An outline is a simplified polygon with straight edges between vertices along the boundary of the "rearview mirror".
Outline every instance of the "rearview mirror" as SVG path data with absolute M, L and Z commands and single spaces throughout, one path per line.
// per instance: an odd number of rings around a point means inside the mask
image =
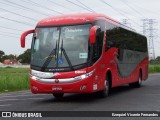
M 35 32 L 35 30 L 29 30 L 25 32 L 21 35 L 21 40 L 20 38 L 21 43 L 21 47 L 24 48 L 25 48 L 25 40 L 27 35 Z
M 95 44 L 96 42 L 97 30 L 100 30 L 100 27 L 95 25 L 96 26 L 94 26 L 90 29 L 89 38 L 90 44 Z

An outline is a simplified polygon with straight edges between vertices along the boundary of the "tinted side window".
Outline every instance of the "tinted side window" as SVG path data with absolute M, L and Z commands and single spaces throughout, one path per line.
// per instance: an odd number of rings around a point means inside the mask
M 124 49 L 136 51 L 143 52 L 147 52 L 147 42 L 146 38 L 138 34 L 123 28 L 114 26 L 115 25 L 108 24 L 108 27 L 106 33 L 106 37 L 107 43 L 106 50 L 110 49 L 111 47 L 115 47 L 120 49 Z
M 118 56 L 113 59 L 116 60 L 117 65 L 117 69 L 121 77 L 127 77 L 135 70 L 137 66 L 143 59 L 147 57 L 147 41 L 145 37 L 134 32 L 123 28 L 121 27 L 115 26 L 109 23 L 108 23 L 106 27 L 106 41 L 107 47 L 106 45 L 106 50 L 108 50 L 113 47 L 118 48 Z M 112 51 L 111 52 L 113 55 Z
M 116 32 L 115 28 L 116 30 L 116 26 L 110 23 L 106 22 L 106 50 L 110 49 L 112 47 L 117 47 L 115 46 L 116 44 L 116 40 L 114 39 L 114 35 Z

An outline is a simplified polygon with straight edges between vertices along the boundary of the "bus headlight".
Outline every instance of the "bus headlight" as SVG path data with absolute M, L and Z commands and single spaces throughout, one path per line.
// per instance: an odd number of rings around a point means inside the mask
M 91 76 L 92 76 L 95 71 L 95 69 L 90 72 L 76 77 L 73 79 L 80 80 L 90 77 Z
M 39 78 L 30 74 L 30 78 L 34 80 L 38 80 Z
M 33 70 L 31 70 L 30 73 L 32 76 L 36 76 L 40 78 L 45 78 L 46 79 L 54 77 L 60 74 L 56 73 L 48 72 L 44 72 Z

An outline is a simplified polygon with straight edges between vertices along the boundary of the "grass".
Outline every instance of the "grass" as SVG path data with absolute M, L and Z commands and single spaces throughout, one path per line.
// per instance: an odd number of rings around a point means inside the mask
M 0 68 L 0 93 L 10 92 L 14 91 L 25 90 L 29 89 L 29 77 L 28 72 L 29 74 L 29 68 Z M 154 65 L 149 65 L 149 73 L 160 73 L 160 64 L 152 64 Z
M 0 68 L 0 93 L 15 91 L 24 90 L 29 89 L 29 77 L 28 72 L 29 74 L 29 69 L 27 68 Z
M 0 74 L 3 73 L 28 73 L 29 72 L 29 68 L 0 68 Z
M 149 67 L 149 73 L 160 73 L 160 64 L 150 64 Z

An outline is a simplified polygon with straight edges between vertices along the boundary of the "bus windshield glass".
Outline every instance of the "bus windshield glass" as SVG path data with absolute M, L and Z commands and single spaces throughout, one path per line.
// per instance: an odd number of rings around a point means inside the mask
M 88 57 L 88 49 L 89 31 L 91 26 L 90 24 L 87 24 L 83 25 L 74 25 L 70 26 L 54 27 L 42 27 L 36 28 L 36 32 L 33 37 L 32 46 L 31 61 L 31 65 L 39 67 L 50 68 L 70 67 L 72 67 L 78 65 L 87 63 Z

